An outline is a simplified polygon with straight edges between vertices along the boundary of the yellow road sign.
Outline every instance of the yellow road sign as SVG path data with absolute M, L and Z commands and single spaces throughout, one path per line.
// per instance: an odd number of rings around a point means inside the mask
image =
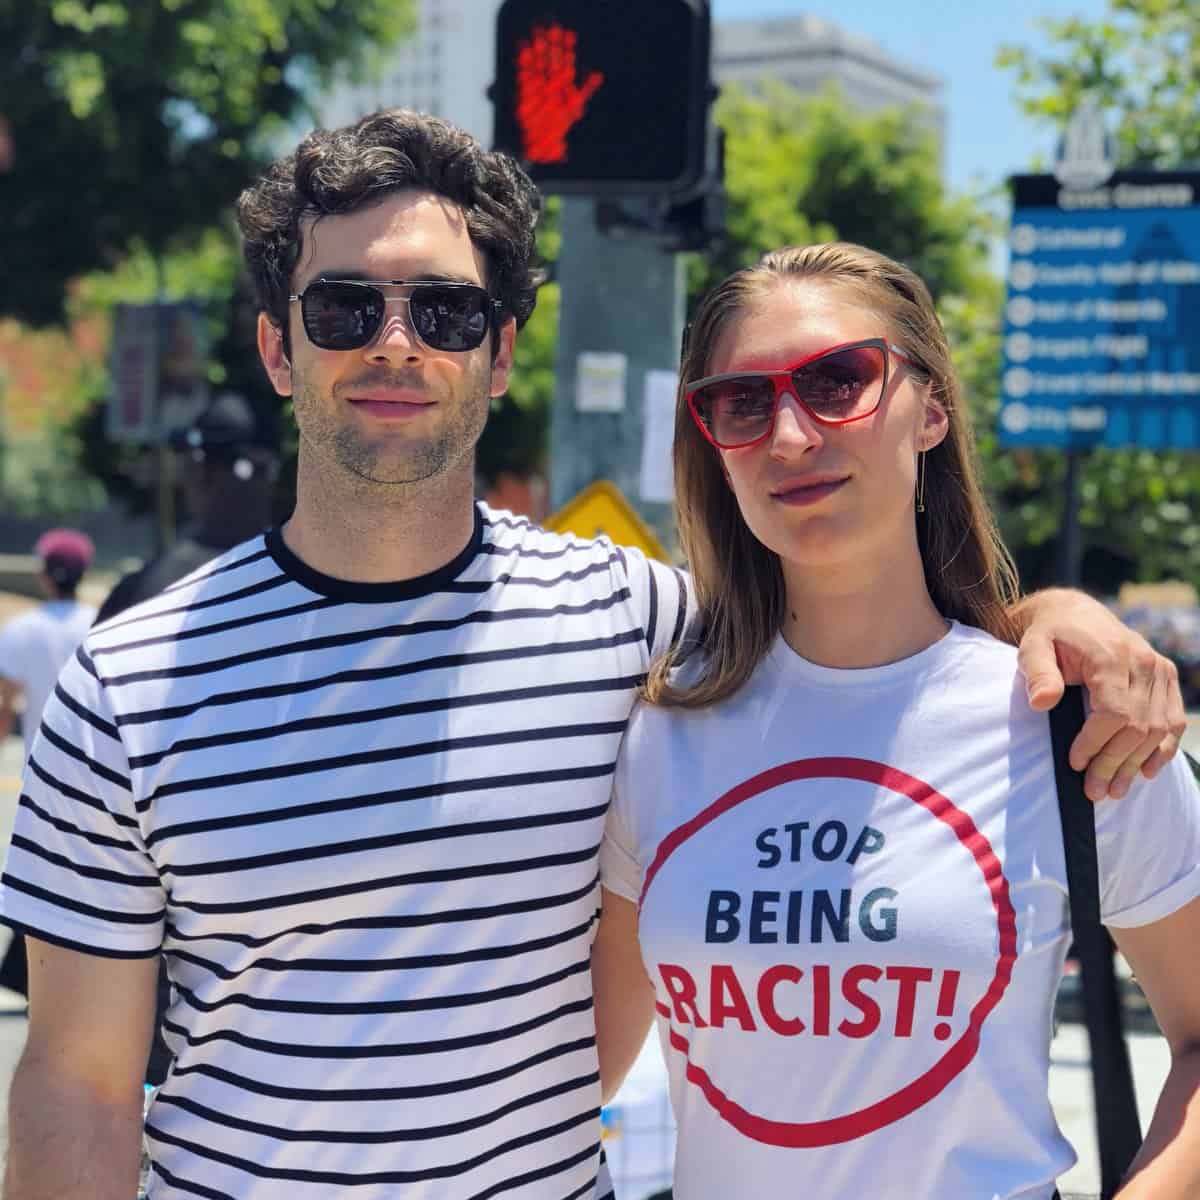
M 543 523 L 546 528 L 556 532 L 573 534 L 587 538 L 606 535 L 616 544 L 637 547 L 650 557 L 669 563 L 670 557 L 649 526 L 612 482 L 600 479 L 586 487 Z

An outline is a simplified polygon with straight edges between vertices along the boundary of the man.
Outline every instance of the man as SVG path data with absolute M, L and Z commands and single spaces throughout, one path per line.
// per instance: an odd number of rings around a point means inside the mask
M 685 577 L 630 550 L 549 534 L 473 501 L 474 449 L 492 398 L 505 391 L 518 330 L 534 307 L 536 191 L 515 164 L 438 119 L 392 110 L 308 139 L 241 198 L 239 217 L 260 302 L 259 352 L 275 388 L 292 399 L 300 439 L 296 509 L 283 528 L 226 553 L 189 581 L 96 629 L 68 669 L 37 746 L 0 899 L 5 919 L 31 933 L 31 1023 L 11 1102 L 7 1200 L 127 1200 L 134 1187 L 157 955 L 166 953 L 175 993 L 165 1026 L 176 1060 L 146 1122 L 155 1197 L 565 1200 L 610 1194 L 599 1159 L 599 1092 L 588 964 L 599 896 L 596 858 L 618 742 L 646 665 L 684 628 Z M 1081 748 L 1111 756 L 1093 777 L 1100 787 L 1173 751 L 1178 735 L 1167 675 L 1099 606 L 1071 597 L 1032 605 L 1075 614 L 1062 660 L 1086 659 L 1099 714 Z M 1060 684 L 1048 622 L 1028 645 L 1032 680 L 1047 694 Z M 1138 728 L 1118 712 L 1138 694 Z
M 247 398 L 231 392 L 218 395 L 188 428 L 176 430 L 168 441 L 182 459 L 183 491 L 190 524 L 184 535 L 164 553 L 118 582 L 101 606 L 96 619 L 99 623 L 158 593 L 212 559 L 266 529 L 271 523 L 275 486 L 279 472 L 278 442 L 273 423 L 256 413 Z
M 44 708 L 62 668 L 86 634 L 96 614 L 95 608 L 76 599 L 79 583 L 95 555 L 90 537 L 76 530 L 61 528 L 48 530 L 38 540 L 33 551 L 41 561 L 38 583 L 47 601 L 10 621 L 0 633 L 0 739 L 9 736 L 14 728 L 16 699 L 24 695 L 24 710 L 22 724 L 26 760 L 30 752 Z M 21 995 L 27 995 L 27 965 L 24 938 L 15 931 L 0 965 L 0 985 Z
M 246 397 L 233 393 L 220 393 L 189 427 L 173 431 L 168 443 L 181 455 L 183 488 L 190 526 L 184 536 L 161 555 L 119 580 L 100 607 L 96 622 L 105 621 L 161 591 L 220 554 L 268 528 L 279 471 L 278 443 L 275 422 L 256 412 Z M 171 1056 L 161 1032 L 161 1021 L 170 1000 L 170 984 L 164 965 L 160 963 L 154 1037 L 145 1073 L 146 1083 L 157 1088 L 164 1081 Z

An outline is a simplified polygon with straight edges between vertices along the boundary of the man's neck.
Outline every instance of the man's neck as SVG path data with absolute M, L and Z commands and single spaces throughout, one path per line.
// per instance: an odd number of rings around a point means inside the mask
M 417 578 L 443 567 L 463 551 L 473 534 L 475 515 L 472 476 L 469 471 L 456 472 L 416 485 L 392 485 L 346 489 L 305 471 L 302 463 L 297 483 L 297 507 L 281 531 L 287 547 L 309 567 L 333 578 L 356 582 L 393 582 Z

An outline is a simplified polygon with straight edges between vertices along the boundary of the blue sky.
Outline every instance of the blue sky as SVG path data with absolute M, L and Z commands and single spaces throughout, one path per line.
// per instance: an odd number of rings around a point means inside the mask
M 1034 155 L 1052 153 L 1054 135 L 1023 118 L 1012 99 L 1013 76 L 994 67 L 996 49 L 1007 42 L 1043 48 L 1049 43 L 1036 24 L 1038 18 L 1079 16 L 1094 20 L 1107 12 L 1107 0 L 1009 0 L 1003 2 L 972 0 L 712 0 L 715 20 L 795 15 L 805 12 L 833 21 L 850 31 L 870 38 L 897 59 L 941 77 L 947 118 L 946 168 L 948 181 L 955 190 L 974 190 L 976 178 L 991 186 L 1013 173 L 1030 169 Z

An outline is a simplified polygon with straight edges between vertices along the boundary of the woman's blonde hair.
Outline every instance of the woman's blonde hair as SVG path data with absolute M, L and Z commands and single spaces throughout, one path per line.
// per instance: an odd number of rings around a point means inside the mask
M 767 254 L 755 265 L 732 274 L 703 299 L 691 325 L 682 360 L 675 418 L 674 469 L 677 513 L 681 543 L 695 582 L 702 624 L 702 675 L 672 680 L 669 673 L 690 650 L 684 646 L 653 663 L 643 694 L 649 702 L 666 706 L 701 707 L 729 697 L 747 681 L 781 629 L 785 611 L 785 585 L 779 558 L 750 532 L 723 472 L 718 452 L 695 427 L 685 400 L 685 384 L 710 374 L 711 353 L 725 330 L 760 298 L 782 284 L 805 280 L 840 289 L 882 319 L 884 335 L 907 355 L 950 421 L 946 438 L 925 455 L 925 512 L 917 516 L 918 541 L 928 590 L 940 614 L 1014 642 L 1017 634 L 1007 610 L 1019 594 L 1015 566 L 1001 541 L 978 479 L 973 434 L 943 328 L 926 285 L 915 273 L 886 256 L 854 244 L 832 243 L 780 249 Z

